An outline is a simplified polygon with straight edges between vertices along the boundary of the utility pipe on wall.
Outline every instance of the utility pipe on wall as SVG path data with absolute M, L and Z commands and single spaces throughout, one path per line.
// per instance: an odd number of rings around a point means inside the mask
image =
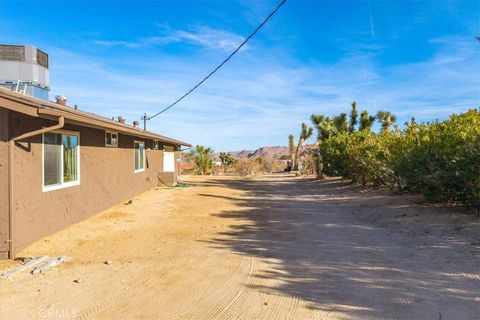
M 15 259 L 15 251 L 13 231 L 14 223 L 13 219 L 14 217 L 13 213 L 14 209 L 13 202 L 13 190 L 14 192 L 13 183 L 14 179 L 13 178 L 14 169 L 13 171 L 14 158 L 13 154 L 14 150 L 15 142 L 22 140 L 41 134 L 55 130 L 63 128 L 65 118 L 61 115 L 58 119 L 58 124 L 52 126 L 26 133 L 16 137 L 10 139 L 8 144 L 9 150 L 9 167 L 8 165 L 9 173 L 9 224 L 9 259 Z

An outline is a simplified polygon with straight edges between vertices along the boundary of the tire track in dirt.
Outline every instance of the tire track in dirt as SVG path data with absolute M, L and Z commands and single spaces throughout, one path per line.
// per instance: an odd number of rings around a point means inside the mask
M 244 257 L 248 262 L 248 269 L 247 273 L 241 272 L 237 275 L 239 276 L 235 279 L 232 278 L 230 282 L 236 283 L 237 285 L 232 286 L 228 293 L 225 295 L 225 287 L 220 287 L 205 300 L 207 302 L 221 301 L 216 306 L 211 313 L 204 314 L 203 319 L 229 319 L 234 317 L 239 318 L 243 318 L 243 313 L 238 314 L 238 308 L 246 299 L 249 293 L 250 287 L 255 285 L 258 281 L 258 277 L 256 275 L 258 268 L 258 259 L 253 255 L 249 255 Z
M 77 318 L 79 320 L 84 320 L 94 316 L 99 316 L 102 312 L 119 304 L 124 304 L 122 307 L 115 310 L 116 318 L 123 319 L 119 315 L 124 315 L 128 317 L 128 310 L 134 303 L 140 299 L 144 299 L 148 296 L 150 292 L 154 292 L 158 289 L 156 281 L 151 280 L 158 279 L 164 272 L 168 268 L 174 267 L 179 262 L 177 261 L 165 264 L 159 269 L 154 267 L 159 265 L 153 263 L 140 269 L 135 269 L 133 274 L 139 274 L 132 282 L 137 284 L 149 274 L 149 280 L 138 286 L 130 287 L 129 290 L 109 298 L 100 304 L 94 306 Z M 248 265 L 250 271 L 252 263 L 252 257 L 244 257 L 241 261 L 237 268 L 233 269 L 233 273 L 228 273 L 224 274 L 219 283 L 218 278 L 213 278 L 207 288 L 214 291 L 209 294 L 200 287 L 196 287 L 194 291 L 190 296 L 195 296 L 195 292 L 203 291 L 204 293 L 197 301 L 191 304 L 182 303 L 179 308 L 172 308 L 176 311 L 171 314 L 170 318 L 175 318 L 182 319 L 188 317 L 188 314 L 194 309 L 197 313 L 202 308 L 197 308 L 203 304 L 209 305 L 224 298 L 223 290 L 227 287 L 235 287 L 230 285 L 248 277 L 243 275 L 241 271 Z
M 131 298 L 137 295 L 142 291 L 144 286 L 151 282 L 152 282 L 153 278 L 149 278 L 134 289 L 130 289 L 128 293 L 123 293 L 106 299 L 101 303 L 94 306 L 83 312 L 74 319 L 79 320 L 83 320 L 88 319 L 108 308 L 113 306 L 122 298 L 130 297 Z
M 183 189 L 159 202 L 152 199 L 135 209 L 148 213 L 139 221 L 140 231 L 113 243 L 112 248 L 129 251 L 119 253 L 111 260 L 139 260 L 132 264 L 105 266 L 87 265 L 58 279 L 46 273 L 43 281 L 28 285 L 22 283 L 6 292 L 14 298 L 2 315 L 18 312 L 29 314 L 42 303 L 51 301 L 66 305 L 79 304 L 78 319 L 262 319 L 463 319 L 480 319 L 479 277 L 476 256 L 460 250 L 464 244 L 440 243 L 437 238 L 415 238 L 419 234 L 394 231 L 404 222 L 391 218 L 392 229 L 385 229 L 383 217 L 407 210 L 402 206 L 384 201 L 377 204 L 379 214 L 372 223 L 372 213 L 362 205 L 366 202 L 377 203 L 374 194 L 340 198 L 341 188 L 319 184 L 316 190 L 309 181 L 298 181 L 280 184 L 263 178 L 255 182 L 235 182 L 247 192 L 234 205 L 225 200 L 210 199 L 204 194 L 230 199 L 232 194 L 220 189 Z M 61 290 L 29 295 L 22 294 L 48 284 L 49 288 L 60 286 Z M 200 222 L 208 230 L 203 236 L 205 243 L 195 243 Z M 143 245 L 151 239 L 170 244 L 157 253 L 157 245 Z M 71 284 L 71 274 L 84 280 L 84 284 Z M 64 293 L 72 289 L 76 296 L 69 297 Z M 172 203 L 189 202 L 187 208 Z M 212 185 L 219 185 L 218 178 L 213 179 Z M 167 215 L 157 215 L 162 210 L 167 210 Z M 141 243 L 132 245 L 132 238 Z M 189 207 L 194 201 L 197 207 Z
M 136 284 L 138 285 L 129 286 L 128 289 L 105 299 L 100 303 L 88 308 L 87 310 L 80 313 L 75 319 L 78 320 L 86 320 L 100 313 L 105 310 L 114 306 L 124 301 L 132 301 L 141 297 L 139 293 L 144 292 L 148 285 L 154 283 L 154 280 L 165 270 L 171 266 L 176 262 L 174 259 L 166 259 L 169 263 L 163 263 L 161 268 L 154 268 L 159 265 L 156 263 L 150 263 L 140 268 L 129 268 L 129 270 L 125 272 L 125 276 L 134 276 L 130 279 L 130 283 Z
M 375 265 L 367 269 L 374 280 L 374 286 L 378 288 L 386 290 L 375 290 L 374 300 L 375 302 L 374 306 L 380 310 L 382 310 L 382 317 L 386 319 L 392 319 L 396 318 L 403 319 L 412 319 L 416 316 L 411 312 L 411 301 L 405 296 L 401 282 L 394 276 L 387 274 L 389 273 L 385 266 L 381 268 Z
M 273 294 L 265 295 L 265 300 L 268 301 L 267 307 L 269 308 L 267 310 L 260 319 L 288 318 L 294 319 L 295 315 L 298 310 L 299 302 L 300 298 L 287 294 L 286 292 L 282 292 L 279 294 Z M 301 278 L 297 277 L 295 280 L 295 285 L 293 288 L 294 291 L 299 290 L 303 284 L 306 280 L 303 271 Z
M 241 273 L 244 269 L 247 264 L 248 260 L 245 256 L 242 256 L 240 263 L 233 268 L 232 273 L 225 273 L 220 277 L 215 277 L 211 280 L 206 288 L 197 288 L 197 292 L 202 290 L 202 293 L 198 299 L 189 305 L 185 305 L 177 311 L 172 314 L 172 318 L 183 319 L 188 318 L 192 318 L 192 316 L 189 316 L 192 310 L 202 310 L 206 307 L 203 305 L 209 305 L 214 302 L 214 298 L 219 291 L 223 290 L 227 287 L 237 279 L 241 277 Z M 196 319 L 197 317 L 193 318 Z

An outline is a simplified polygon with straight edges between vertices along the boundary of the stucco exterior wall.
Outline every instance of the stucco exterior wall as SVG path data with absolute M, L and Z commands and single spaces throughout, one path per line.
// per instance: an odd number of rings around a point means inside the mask
M 159 179 L 163 166 L 163 150 L 152 150 L 153 140 L 126 135 L 119 133 L 119 147 L 105 147 L 105 131 L 66 123 L 62 130 L 75 131 L 80 133 L 80 185 L 42 193 L 42 135 L 36 136 L 18 144 L 14 149 L 13 179 L 14 201 L 14 227 L 15 247 L 17 251 L 43 236 L 47 235 L 60 230 L 71 224 L 78 222 L 92 215 L 113 205 L 126 200 L 152 187 L 159 185 Z M 44 127 L 56 124 L 56 122 L 32 117 L 14 112 L 9 112 L 10 135 L 16 136 Z M 144 172 L 134 173 L 134 141 L 146 141 L 146 163 Z M 3 183 L 1 195 L 3 196 Z
M 171 186 L 176 185 L 177 181 L 177 176 L 172 172 L 161 172 L 159 176 L 161 184 L 167 186 Z
M 0 108 L 0 259 L 8 258 L 8 245 L 7 241 L 9 238 L 8 230 L 9 230 L 8 208 L 9 204 L 8 199 L 8 142 L 9 138 L 8 125 L 8 111 L 4 109 Z

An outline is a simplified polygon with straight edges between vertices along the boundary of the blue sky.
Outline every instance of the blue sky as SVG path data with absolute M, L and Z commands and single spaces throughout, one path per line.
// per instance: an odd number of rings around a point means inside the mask
M 382 109 L 393 111 L 402 123 L 412 116 L 421 121 L 429 121 L 480 106 L 480 43 L 473 38 L 480 34 L 480 0 L 396 1 L 357 0 L 353 1 L 289 1 L 249 44 L 211 79 L 177 106 L 148 123 L 150 130 L 196 144 L 212 146 L 216 151 L 250 149 L 268 145 L 286 145 L 288 134 L 298 135 L 301 122 L 308 121 L 312 112 L 332 115 L 349 110 L 351 102 L 355 100 L 360 108 L 373 112 Z M 276 5 L 277 1 L 245 0 L 241 1 L 16 1 L 0 0 L 0 43 L 34 45 L 50 54 L 51 98 L 60 93 L 67 96 L 70 104 L 77 104 L 81 109 L 108 117 L 122 115 L 130 122 L 138 120 L 143 113 L 152 114 L 168 105 L 189 89 L 232 51 Z

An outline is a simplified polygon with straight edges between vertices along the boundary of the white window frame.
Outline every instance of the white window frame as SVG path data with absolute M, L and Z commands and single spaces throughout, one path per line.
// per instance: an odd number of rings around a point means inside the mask
M 146 145 L 145 141 L 142 141 L 134 140 L 134 149 L 133 147 L 134 153 L 133 161 L 134 169 L 134 173 L 138 173 L 143 172 L 145 171 L 146 161 L 146 151 L 145 147 Z M 136 150 L 135 146 L 138 142 L 138 144 L 143 144 L 144 148 L 142 149 L 144 150 L 143 155 L 143 168 L 137 170 L 135 167 Z
M 109 131 L 105 131 L 105 146 L 108 147 L 118 147 L 119 137 L 119 136 L 118 132 Z M 111 134 L 111 135 L 115 134 L 116 136 L 116 144 L 107 144 L 107 134 Z
M 80 185 L 80 180 L 81 174 L 80 167 L 80 133 L 76 131 L 58 130 L 48 132 L 46 133 L 58 134 L 62 134 L 62 140 L 60 156 L 61 158 L 60 163 L 61 181 L 59 184 L 49 185 L 45 185 L 44 177 L 45 165 L 44 137 L 45 133 L 42 134 L 42 180 L 42 192 L 46 192 Z M 77 152 L 77 159 L 78 177 L 76 181 L 63 182 L 64 178 L 64 156 L 63 135 L 73 135 L 77 136 L 78 141 Z

